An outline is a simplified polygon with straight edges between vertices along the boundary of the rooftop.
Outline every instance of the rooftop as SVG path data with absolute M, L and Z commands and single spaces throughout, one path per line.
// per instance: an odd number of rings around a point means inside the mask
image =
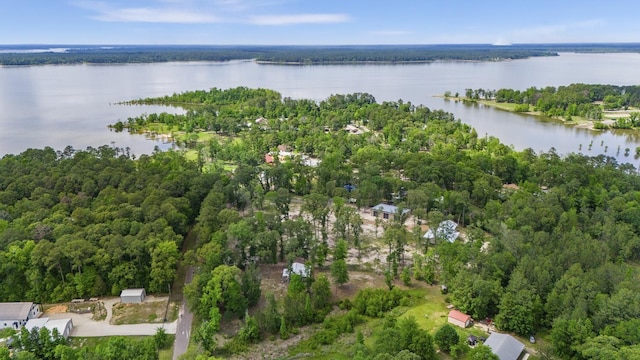
M 471 319 L 471 316 L 463 313 L 457 310 L 451 310 L 448 316 L 454 319 L 462 322 L 466 322 Z
M 0 303 L 0 320 L 10 320 L 27 319 L 32 306 L 33 306 L 33 302 L 8 302 L 4 303 Z
M 381 211 L 383 211 L 382 212 L 395 214 L 399 211 L 397 206 L 381 203 L 371 208 L 374 210 Z M 406 208 L 402 210 L 402 214 L 408 213 L 410 210 Z
M 73 320 L 69 318 L 57 319 L 52 319 L 45 317 L 46 318 L 30 319 L 25 325 L 25 327 L 30 333 L 33 328 L 41 328 L 46 327 L 51 333 L 55 328 L 61 336 L 64 334 L 65 329 L 70 322 Z
M 433 229 L 429 229 L 424 235 L 423 238 L 428 239 L 435 239 L 436 237 L 447 240 L 447 241 L 452 242 L 460 236 L 460 232 L 456 231 L 457 225 L 454 221 L 450 220 L 446 220 L 441 222 L 437 228 L 434 233 Z
M 526 346 L 512 336 L 511 335 L 493 332 L 487 339 L 484 344 L 492 349 L 492 352 L 498 356 L 500 360 L 517 360 Z
M 144 288 L 139 288 L 135 289 L 126 289 L 121 292 L 120 296 L 139 296 L 143 295 L 145 291 Z

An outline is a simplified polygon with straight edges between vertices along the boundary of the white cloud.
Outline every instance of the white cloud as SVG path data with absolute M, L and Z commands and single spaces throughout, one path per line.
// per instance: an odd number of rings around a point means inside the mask
M 251 16 L 248 20 L 249 23 L 257 25 L 281 25 L 304 24 L 316 24 L 339 23 L 350 21 L 350 17 L 346 14 L 292 14 L 290 15 L 267 15 Z
M 283 0 L 194 0 L 153 0 L 145 6 L 135 7 L 118 6 L 114 4 L 103 1 L 79 0 L 76 5 L 93 13 L 89 17 L 95 20 L 106 22 L 172 23 L 190 24 L 213 23 L 230 23 L 263 25 L 325 24 L 346 22 L 351 20 L 347 14 L 335 13 L 315 13 L 252 15 L 260 8 L 281 5 Z
M 181 10 L 167 9 L 139 8 L 124 8 L 100 11 L 97 15 L 92 16 L 93 19 L 109 22 L 136 22 L 159 23 L 212 23 L 221 21 L 216 16 L 194 12 Z

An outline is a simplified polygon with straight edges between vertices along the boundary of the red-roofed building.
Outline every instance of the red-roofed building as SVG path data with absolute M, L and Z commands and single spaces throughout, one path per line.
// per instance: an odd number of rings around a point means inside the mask
M 270 164 L 274 164 L 275 160 L 273 156 L 270 154 L 268 153 L 264 155 L 265 163 Z
M 465 314 L 457 310 L 451 310 L 448 316 L 448 322 L 463 328 L 469 327 L 472 323 L 472 319 L 470 315 Z

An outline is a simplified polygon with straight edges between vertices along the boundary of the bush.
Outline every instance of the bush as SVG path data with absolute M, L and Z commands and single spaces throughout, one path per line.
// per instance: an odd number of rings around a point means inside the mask
M 337 338 L 338 337 L 338 333 L 334 330 L 326 329 L 321 329 L 321 330 L 317 332 L 311 337 L 310 341 L 319 345 L 329 345 L 333 343 Z
M 240 329 L 236 337 L 241 341 L 247 344 L 252 343 L 258 343 L 261 339 L 261 335 L 258 323 L 254 317 L 247 316 L 244 327 Z
M 354 302 L 355 307 L 360 314 L 366 315 L 372 317 L 383 317 L 385 312 L 396 307 L 400 304 L 400 300 L 404 297 L 404 293 L 397 289 L 390 290 L 380 289 L 364 289 L 358 293 Z
M 351 310 L 353 306 L 353 305 L 349 299 L 348 298 L 340 301 L 338 304 L 339 309 L 344 310 Z M 638 149 L 640 149 L 639 147 Z
M 455 346 L 459 341 L 459 337 L 455 329 L 452 325 L 448 324 L 444 324 L 436 333 L 434 339 L 439 348 L 444 352 L 450 352 L 451 348 Z
M 330 329 L 335 330 L 337 334 L 352 333 L 356 325 L 360 324 L 363 321 L 355 309 L 343 315 L 327 317 L 324 321 L 323 326 L 326 329 Z

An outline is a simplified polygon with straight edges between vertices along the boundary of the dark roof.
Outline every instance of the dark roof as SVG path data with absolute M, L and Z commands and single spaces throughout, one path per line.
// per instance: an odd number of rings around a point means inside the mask
M 492 352 L 498 356 L 500 360 L 517 360 L 526 346 L 512 336 L 511 335 L 493 332 L 487 339 L 484 344 L 492 349 Z
M 5 303 L 0 303 L 0 320 L 26 320 L 33 305 L 33 302 L 9 302 Z

